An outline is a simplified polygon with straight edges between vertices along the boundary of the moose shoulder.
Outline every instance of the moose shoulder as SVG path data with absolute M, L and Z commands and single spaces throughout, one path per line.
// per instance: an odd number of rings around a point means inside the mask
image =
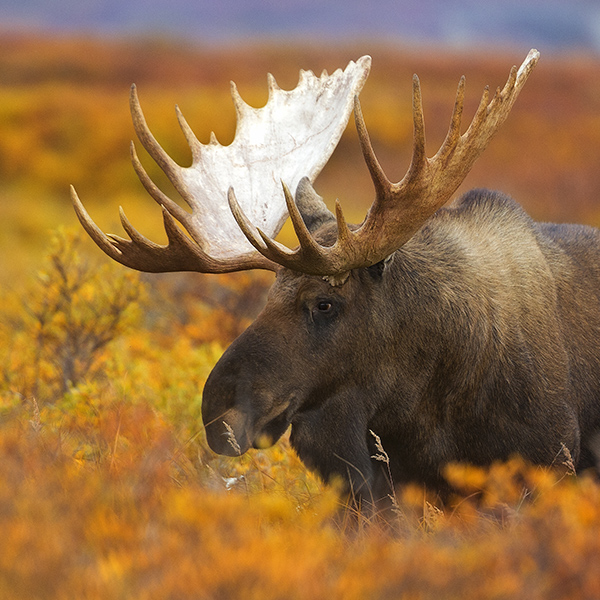
M 232 89 L 239 121 L 234 142 L 225 148 L 212 137 L 209 144 L 200 144 L 179 112 L 180 123 L 192 150 L 193 164 L 185 169 L 172 161 L 150 133 L 133 89 L 131 108 L 138 137 L 193 211 L 187 213 L 155 186 L 133 151 L 134 168 L 150 195 L 162 206 L 169 244 L 161 247 L 144 238 L 121 216 L 130 240 L 105 235 L 92 221 L 73 190 L 73 202 L 82 225 L 101 248 L 114 259 L 136 270 L 222 272 L 261 267 L 277 273 L 264 310 L 222 356 L 205 384 L 202 409 L 208 444 L 217 453 L 233 455 L 276 441 L 291 425 L 291 443 L 302 459 L 325 479 L 341 477 L 358 497 L 376 498 L 388 494 L 389 480 L 374 456 L 376 433 L 389 456 L 393 483 L 415 481 L 442 488 L 444 467 L 451 460 L 483 465 L 518 454 L 535 463 L 553 464 L 563 447 L 569 450 L 579 470 L 594 466 L 593 439 L 600 426 L 600 232 L 588 227 L 534 223 L 512 199 L 495 192 L 475 190 L 443 209 L 512 107 L 540 54 L 532 50 L 521 67 L 512 69 L 506 85 L 490 99 L 487 88 L 469 128 L 461 135 L 465 79 L 460 83 L 448 135 L 438 153 L 427 159 L 419 80 L 413 79 L 414 146 L 411 166 L 401 182 L 390 183 L 375 157 L 357 98 L 371 66 L 368 56 L 331 75 L 302 72 L 297 89 L 285 93 L 269 78 L 269 101 L 263 109 L 250 109 Z M 332 214 L 311 185 L 337 143 L 353 108 L 361 146 L 375 189 L 375 199 L 362 224 L 348 227 L 338 202 Z M 293 251 L 273 240 L 289 214 L 300 244 Z

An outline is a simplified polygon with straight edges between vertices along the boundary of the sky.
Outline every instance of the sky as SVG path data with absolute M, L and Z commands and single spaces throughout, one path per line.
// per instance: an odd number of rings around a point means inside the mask
M 32 30 L 58 32 L 85 32 L 98 35 L 143 35 L 154 34 L 211 44 L 228 43 L 251 39 L 314 39 L 336 42 L 358 39 L 374 39 L 419 44 L 434 44 L 456 47 L 507 46 L 513 45 L 538 46 L 550 51 L 583 50 L 600 53 L 600 0 L 372 0 L 166 0 L 0 0 L 0 28 L 6 30 Z

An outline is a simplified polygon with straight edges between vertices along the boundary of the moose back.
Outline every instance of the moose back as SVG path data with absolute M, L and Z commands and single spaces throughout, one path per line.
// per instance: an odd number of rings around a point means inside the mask
M 498 192 L 474 190 L 444 208 L 511 108 L 540 55 L 532 50 L 519 69 L 513 66 L 506 85 L 492 97 L 486 89 L 470 126 L 460 133 L 465 85 L 461 79 L 447 137 L 436 155 L 427 159 L 419 79 L 413 78 L 414 155 L 406 176 L 398 183 L 388 181 L 373 152 L 358 99 L 371 65 L 367 56 L 330 75 L 302 72 L 296 89 L 284 92 L 269 75 L 269 102 L 261 110 L 248 107 L 232 87 L 239 122 L 232 145 L 200 144 L 179 111 L 179 121 L 192 150 L 193 164 L 185 168 L 173 162 L 150 133 L 133 87 L 130 106 L 139 139 L 192 210 L 183 210 L 151 181 L 132 147 L 133 166 L 148 192 L 162 207 L 168 244 L 162 247 L 142 237 L 121 214 L 129 240 L 101 233 L 72 189 L 73 202 L 82 225 L 104 252 L 128 267 L 153 272 L 186 270 L 210 273 L 259 268 L 275 271 L 276 279 L 263 312 L 221 357 L 205 384 L 202 411 L 208 443 L 215 452 L 233 456 L 277 441 L 291 424 L 291 444 L 304 462 L 325 480 L 340 476 L 357 498 L 379 498 L 390 492 L 388 474 L 375 459 L 375 433 L 389 456 L 392 483 L 416 481 L 441 489 L 445 464 L 456 461 L 484 465 L 518 454 L 535 463 L 551 465 L 566 447 L 579 471 L 595 465 L 593 442 L 600 425 L 600 232 L 590 227 L 536 223 L 513 200 Z M 353 109 L 363 156 L 375 187 L 375 199 L 361 225 L 347 225 L 338 202 L 332 214 L 313 188 L 313 182 L 335 147 Z M 294 251 L 273 240 L 289 215 L 300 244 Z

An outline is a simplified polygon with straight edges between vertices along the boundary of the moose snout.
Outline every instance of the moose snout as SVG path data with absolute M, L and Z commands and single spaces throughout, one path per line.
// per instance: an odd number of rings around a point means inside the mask
M 209 376 L 204 387 L 202 403 L 202 416 L 208 443 L 211 449 L 216 453 L 229 456 L 238 456 L 246 452 L 252 445 L 250 431 L 253 421 L 250 411 L 244 409 L 245 403 L 241 401 L 238 379 L 239 369 L 231 363 L 227 352 L 219 361 Z
M 245 453 L 251 447 L 251 441 L 248 434 L 248 418 L 239 411 L 231 409 L 212 418 L 203 411 L 203 417 L 207 439 L 210 448 L 215 452 L 222 455 L 231 456 L 238 456 Z

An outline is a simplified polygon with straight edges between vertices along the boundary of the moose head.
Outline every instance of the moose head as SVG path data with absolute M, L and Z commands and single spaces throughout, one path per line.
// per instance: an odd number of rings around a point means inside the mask
M 540 56 L 532 49 L 519 69 L 513 66 L 505 85 L 492 96 L 486 88 L 469 127 L 461 133 L 466 80 L 460 80 L 448 133 L 438 152 L 428 159 L 419 78 L 414 75 L 412 98 L 414 137 L 411 167 L 399 183 L 389 182 L 373 151 L 358 98 L 370 70 L 371 57 L 365 56 L 330 75 L 302 71 L 296 89 L 284 92 L 269 75 L 269 100 L 262 109 L 249 107 L 231 84 L 238 122 L 234 142 L 223 147 L 212 134 L 209 144 L 200 143 L 178 109 L 177 116 L 192 153 L 193 163 L 185 169 L 172 160 L 153 137 L 142 114 L 135 87 L 131 91 L 131 113 L 138 138 L 192 210 L 187 212 L 154 185 L 131 146 L 133 166 L 147 192 L 161 206 L 168 243 L 160 246 L 143 237 L 120 212 L 122 224 L 130 239 L 105 234 L 95 225 L 72 188 L 72 201 L 83 228 L 108 256 L 128 267 L 147 272 L 189 271 L 220 273 L 263 268 L 277 273 L 265 308 L 252 325 L 228 348 L 213 370 L 204 388 L 202 412 L 208 443 L 215 452 L 232 456 L 275 441 L 292 425 L 291 443 L 302 459 L 325 479 L 339 474 L 358 495 L 389 484 L 371 459 L 374 441 L 369 430 L 379 433 L 390 456 L 393 479 L 439 483 L 444 464 L 455 459 L 484 464 L 517 452 L 534 461 L 550 463 L 563 442 L 577 457 L 582 433 L 573 405 L 552 393 L 543 401 L 541 387 L 563 383 L 565 368 L 553 351 L 559 345 L 555 315 L 539 318 L 543 333 L 536 333 L 528 318 L 553 285 L 537 246 L 525 246 L 539 233 L 520 209 L 506 197 L 480 191 L 460 202 L 458 208 L 442 210 L 507 116 Z M 312 185 L 337 144 L 353 109 L 363 156 L 375 188 L 375 198 L 361 225 L 347 225 L 339 201 L 331 213 Z M 274 239 L 289 215 L 299 246 L 291 250 Z M 502 244 L 494 241 L 498 231 L 513 232 L 502 255 L 482 263 L 480 258 Z M 518 345 L 513 330 L 516 322 L 532 334 Z M 510 297 L 504 291 L 515 283 L 530 300 Z M 504 259 L 515 258 L 515 268 L 501 276 Z M 496 268 L 486 284 L 481 269 Z M 529 398 L 532 406 L 522 407 L 522 398 Z

